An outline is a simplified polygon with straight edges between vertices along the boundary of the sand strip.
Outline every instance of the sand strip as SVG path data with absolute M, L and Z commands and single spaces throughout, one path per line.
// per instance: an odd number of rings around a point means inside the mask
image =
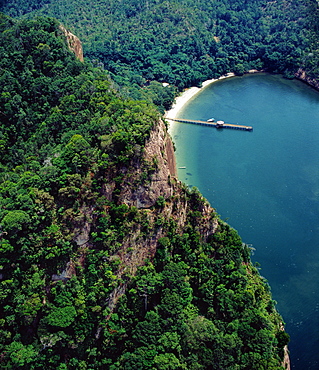
M 176 123 L 177 122 L 171 121 L 170 122 L 169 118 L 176 118 L 179 112 L 189 100 L 193 98 L 196 94 L 203 90 L 206 87 L 212 83 L 226 78 L 234 77 L 236 75 L 235 74 L 231 72 L 224 75 L 222 76 L 217 79 L 213 79 L 204 81 L 201 88 L 197 87 L 192 87 L 185 90 L 181 95 L 176 98 L 174 103 L 172 107 L 169 111 L 166 112 L 164 117 L 168 120 L 169 124 L 169 132 L 172 137 L 173 137 L 174 133 L 174 127 Z
M 181 95 L 176 98 L 174 103 L 171 109 L 165 113 L 165 117 L 170 118 L 176 118 L 176 117 L 178 113 L 188 101 L 204 88 L 212 83 L 226 78 L 233 77 L 236 75 L 233 73 L 229 73 L 225 75 L 224 75 L 217 79 L 213 79 L 204 81 L 201 88 L 197 87 L 192 87 L 188 89 L 185 90 Z

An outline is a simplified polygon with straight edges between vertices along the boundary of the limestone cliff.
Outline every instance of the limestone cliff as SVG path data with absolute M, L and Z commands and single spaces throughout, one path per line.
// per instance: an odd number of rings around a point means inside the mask
M 132 187 L 132 178 L 127 178 L 122 187 L 120 197 L 120 201 L 130 206 L 135 206 L 138 208 L 149 208 L 154 205 L 158 198 L 162 196 L 166 199 L 173 195 L 173 187 L 169 180 L 175 177 L 177 172 L 176 169 L 174 151 L 172 142 L 167 132 L 163 121 L 160 121 L 159 124 L 154 127 L 146 144 L 141 162 L 147 163 L 154 168 L 154 170 L 150 177 L 149 181 L 139 184 L 135 187 Z M 139 165 L 134 176 L 140 176 L 144 166 Z
M 289 354 L 288 346 L 285 346 L 284 351 L 284 358 L 283 365 L 284 369 L 289 370 L 291 369 L 290 363 L 290 359 Z
M 77 58 L 82 62 L 84 61 L 82 44 L 78 37 L 73 34 L 64 27 L 65 26 L 60 25 L 60 29 L 64 34 L 66 36 L 68 45 L 71 51 L 73 51 Z
M 119 282 L 106 300 L 110 315 L 115 307 L 118 300 L 125 292 L 127 281 L 126 276 L 134 276 L 138 268 L 144 264 L 147 259 L 153 260 L 157 249 L 158 240 L 167 234 L 162 221 L 170 219 L 176 221 L 177 228 L 176 232 L 182 234 L 190 206 L 185 192 L 186 188 L 176 178 L 176 167 L 173 143 L 162 119 L 153 127 L 141 156 L 133 158 L 129 165 L 119 168 L 114 172 L 105 172 L 106 181 L 102 190 L 104 197 L 110 201 L 138 209 L 148 226 L 148 237 L 146 237 L 141 222 L 133 224 L 128 230 L 121 246 L 110 256 L 110 260 L 119 260 L 119 267 L 115 275 Z M 76 272 L 74 266 L 85 265 L 86 251 L 95 244 L 91 239 L 90 235 L 94 229 L 94 214 L 96 210 L 96 206 L 88 206 L 84 204 L 81 208 L 81 215 L 74 224 L 72 232 L 73 241 L 78 247 L 77 253 L 71 258 L 60 275 L 55 274 L 51 277 L 53 281 L 70 279 Z M 201 195 L 199 210 L 201 217 L 201 221 L 197 226 L 204 241 L 218 229 L 218 221 L 213 210 Z M 118 190 L 115 178 L 120 175 L 124 177 Z M 99 329 L 95 336 L 99 337 Z
M 147 259 L 153 260 L 157 249 L 158 240 L 167 234 L 164 228 L 158 221 L 171 219 L 177 222 L 177 233 L 182 233 L 185 226 L 187 213 L 190 206 L 185 195 L 184 186 L 176 178 L 176 165 L 173 144 L 163 121 L 161 120 L 154 127 L 145 146 L 143 155 L 137 163 L 132 162 L 130 167 L 121 169 L 125 174 L 121 184 L 121 189 L 118 198 L 118 202 L 131 207 L 133 206 L 140 210 L 149 226 L 149 237 L 144 238 L 141 224 L 135 226 L 129 230 L 120 249 L 111 257 L 121 261 L 116 277 L 123 282 L 115 288 L 107 300 L 110 316 L 119 298 L 124 294 L 127 283 L 125 276 L 134 276 L 138 268 L 144 264 Z M 201 213 L 203 222 L 198 225 L 203 241 L 217 230 L 218 222 L 213 210 L 203 198 L 199 212 Z M 116 186 L 112 179 L 113 175 L 106 184 L 104 190 L 104 195 L 111 200 Z M 147 181 L 141 180 L 146 168 L 150 165 L 155 167 Z M 159 198 L 163 200 L 162 206 L 157 206 Z

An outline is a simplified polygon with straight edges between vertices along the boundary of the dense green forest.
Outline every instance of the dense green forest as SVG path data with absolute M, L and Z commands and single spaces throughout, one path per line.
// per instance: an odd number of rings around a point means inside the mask
M 172 103 L 178 91 L 231 71 L 241 75 L 251 69 L 280 73 L 291 79 L 301 68 L 310 78 L 319 76 L 319 10 L 316 0 L 280 0 L 273 2 L 262 0 L 169 1 L 157 0 L 88 1 L 43 0 L 1 0 L 0 9 L 9 16 L 0 15 L 0 350 L 0 367 L 4 369 L 190 369 L 281 369 L 285 346 L 289 340 L 271 297 L 268 284 L 250 260 L 250 251 L 233 229 L 221 220 L 196 189 L 189 190 L 167 171 L 169 139 L 161 115 Z M 69 49 L 60 22 L 80 38 L 84 47 L 85 63 L 80 63 Z
M 264 69 L 270 72 L 281 72 L 287 77 L 293 77 L 299 68 L 306 68 L 314 77 L 318 71 L 317 32 L 318 7 L 316 0 L 280 0 L 273 2 L 262 0 L 217 0 L 213 1 L 201 0 L 166 1 L 162 0 L 131 0 L 119 1 L 115 0 L 90 2 L 83 0 L 72 1 L 58 0 L 49 0 L 38 2 L 31 0 L 4 0 L 2 10 L 12 17 L 42 15 L 56 17 L 83 41 L 86 60 L 110 72 L 113 80 L 122 88 L 122 92 L 135 99 L 147 99 L 153 102 L 163 110 L 168 108 L 174 98 L 174 86 L 179 90 L 194 85 L 199 85 L 202 81 L 217 77 L 228 72 L 240 74 L 251 69 Z M 171 84 L 169 88 L 165 88 L 160 84 L 164 82 Z
M 0 203 L 0 366 L 4 369 L 190 369 L 281 369 L 285 346 L 290 338 L 282 329 L 282 319 L 275 309 L 267 282 L 250 262 L 250 251 L 233 229 L 221 220 L 196 189 L 190 190 L 165 171 L 169 157 L 167 151 L 170 141 L 156 106 L 148 101 L 130 100 L 104 70 L 89 63 L 79 62 L 69 49 L 58 22 L 51 18 L 16 20 L 0 15 L 0 140 L 1 146 Z

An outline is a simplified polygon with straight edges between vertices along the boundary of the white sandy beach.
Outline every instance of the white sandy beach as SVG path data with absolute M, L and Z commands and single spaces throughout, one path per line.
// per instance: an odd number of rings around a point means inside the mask
M 227 78 L 233 77 L 236 75 L 233 73 L 229 73 L 225 75 L 224 75 L 217 79 L 213 79 L 204 81 L 201 88 L 197 87 L 192 87 L 186 90 L 179 96 L 175 99 L 175 102 L 170 110 L 165 113 L 165 117 L 169 122 L 169 131 L 171 136 L 173 137 L 174 129 L 174 125 L 177 124 L 173 121 L 170 121 L 169 118 L 176 118 L 178 113 L 188 101 L 192 98 L 203 89 L 212 83 Z
M 211 84 L 217 81 L 228 78 L 236 76 L 233 72 L 230 72 L 224 75 L 223 75 L 217 79 L 212 79 L 204 81 L 201 88 L 197 87 L 192 87 L 185 90 L 181 95 L 176 98 L 174 103 L 171 109 L 165 113 L 165 117 L 169 124 L 169 132 L 172 138 L 174 134 L 174 128 L 177 123 L 173 121 L 169 120 L 169 118 L 173 119 L 177 117 L 178 112 L 182 109 L 187 102 L 206 87 Z M 249 74 L 253 74 L 263 72 L 263 70 L 252 69 L 247 72 Z

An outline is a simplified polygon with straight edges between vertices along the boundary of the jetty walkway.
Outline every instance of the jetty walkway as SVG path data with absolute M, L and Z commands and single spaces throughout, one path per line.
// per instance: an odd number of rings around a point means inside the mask
M 186 119 L 172 118 L 166 117 L 167 120 L 169 120 L 183 123 L 187 123 L 205 126 L 209 126 L 217 128 L 223 128 L 240 130 L 251 131 L 253 130 L 253 127 L 249 126 L 241 125 L 236 124 L 226 123 L 222 121 L 216 121 L 218 122 L 210 121 L 192 120 Z

